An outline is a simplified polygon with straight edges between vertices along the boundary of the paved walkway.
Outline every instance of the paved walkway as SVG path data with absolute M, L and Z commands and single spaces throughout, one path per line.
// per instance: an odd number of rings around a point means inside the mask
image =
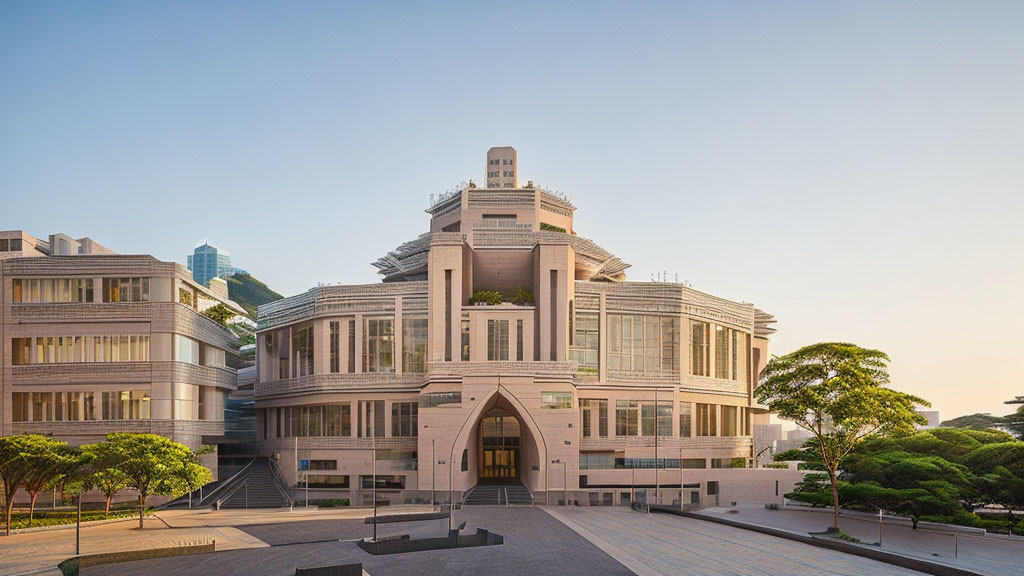
M 902 520 L 890 521 L 884 525 L 882 532 L 882 549 L 898 553 L 994 576 L 1020 576 L 1024 571 L 1024 539 L 1009 540 L 1004 536 L 993 535 L 988 537 L 962 532 L 956 539 L 952 532 L 922 528 L 914 530 Z M 731 520 L 776 528 L 804 534 L 824 531 L 833 521 L 832 511 L 824 509 L 797 509 L 767 510 L 762 506 L 740 505 L 735 513 L 728 512 L 729 508 L 722 507 L 705 509 L 702 514 L 720 516 Z M 879 540 L 879 524 L 877 520 L 858 516 L 840 516 L 840 529 L 867 544 L 876 544 Z
M 876 575 L 893 576 L 915 575 L 920 573 L 879 562 L 745 530 L 677 516 L 636 512 L 624 507 L 561 508 L 552 507 L 551 512 L 597 538 L 595 543 L 628 566 L 633 566 L 620 555 L 626 554 L 645 566 L 647 570 L 633 569 L 639 574 L 706 576 L 763 575 L 780 576 L 809 576 L 813 575 L 852 576 Z
M 357 519 L 309 520 L 304 522 L 269 525 L 246 525 L 242 529 L 284 544 L 269 547 L 87 567 L 82 573 L 86 576 L 135 576 L 139 574 L 160 574 L 218 576 L 290 576 L 296 567 L 311 567 L 360 562 L 370 575 L 480 575 L 484 576 L 529 575 L 628 576 L 631 572 L 600 549 L 539 508 L 510 508 L 471 507 L 458 511 L 456 522 L 466 521 L 468 533 L 481 526 L 504 536 L 504 545 L 410 553 L 385 556 L 373 556 L 356 547 L 354 542 L 291 543 L 291 534 L 317 538 L 370 536 L 373 527 Z M 427 521 L 423 529 L 447 531 L 447 521 Z M 397 524 L 380 524 L 379 530 L 401 530 Z

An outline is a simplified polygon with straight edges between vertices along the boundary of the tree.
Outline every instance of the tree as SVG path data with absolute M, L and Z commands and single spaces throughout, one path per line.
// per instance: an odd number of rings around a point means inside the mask
M 3 483 L 6 507 L 7 535 L 10 531 L 14 499 L 18 488 L 24 488 L 29 492 L 32 502 L 30 513 L 30 523 L 34 514 L 34 505 L 39 493 L 53 481 L 60 471 L 58 451 L 65 443 L 40 435 L 14 435 L 0 438 L 0 479 Z
M 227 321 L 238 315 L 238 314 L 233 311 L 222 303 L 218 303 L 203 311 L 202 314 L 220 324 L 223 326 L 227 326 Z
M 1020 516 L 1013 513 L 1024 508 L 1024 479 L 1019 478 L 1006 468 L 1002 466 L 996 466 L 991 473 L 979 477 L 979 491 L 986 502 L 1002 506 L 1007 511 L 1007 524 L 1008 532 L 1012 533 L 1015 526 L 1020 520 Z
M 176 496 L 182 494 L 187 488 L 186 478 L 200 477 L 197 482 L 210 479 L 210 471 L 198 464 L 198 454 L 185 446 L 158 435 L 152 434 L 110 433 L 104 442 L 107 446 L 101 449 L 109 454 L 110 463 L 126 476 L 127 486 L 139 491 L 139 528 L 143 530 L 143 518 L 146 499 L 151 495 L 156 494 Z
M 89 487 L 94 487 L 102 492 L 105 497 L 105 515 L 108 515 L 113 497 L 122 489 L 127 487 L 129 483 L 127 476 L 116 467 L 118 460 L 118 455 L 114 450 L 115 446 L 107 441 L 93 444 L 83 445 L 80 450 L 94 463 L 94 468 L 91 473 L 83 479 L 83 483 Z
M 821 454 L 823 467 L 831 484 L 834 510 L 834 530 L 839 528 L 838 470 L 843 458 L 864 438 L 873 434 L 883 435 L 912 432 L 914 423 L 926 424 L 926 420 L 915 412 L 915 406 L 931 406 L 926 400 L 885 387 L 889 381 L 887 370 L 888 356 L 881 351 L 866 349 L 847 343 L 820 343 L 805 347 L 785 356 L 772 359 L 764 369 L 762 382 L 755 391 L 758 401 L 773 411 L 813 434 Z

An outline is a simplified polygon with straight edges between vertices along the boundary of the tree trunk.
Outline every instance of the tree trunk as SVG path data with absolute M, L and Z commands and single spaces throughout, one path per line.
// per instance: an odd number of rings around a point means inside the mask
M 839 531 L 839 521 L 840 509 L 837 485 L 837 478 L 834 473 L 830 471 L 829 476 L 833 495 L 834 513 L 834 526 L 835 530 Z
M 912 524 L 912 529 L 916 530 L 918 526 L 919 518 L 915 516 L 911 516 Z
M 143 523 L 143 518 L 144 502 L 145 498 L 143 493 L 140 490 L 139 499 L 139 529 L 141 530 L 144 528 Z
M 11 527 L 12 521 L 13 498 L 8 498 L 6 504 L 6 535 L 10 536 Z
M 106 497 L 105 514 L 105 518 L 109 515 L 109 511 L 111 503 L 112 498 L 112 494 L 107 494 Z
M 31 526 L 34 520 L 34 509 L 37 497 L 38 497 L 38 493 L 31 493 L 30 507 L 29 526 Z

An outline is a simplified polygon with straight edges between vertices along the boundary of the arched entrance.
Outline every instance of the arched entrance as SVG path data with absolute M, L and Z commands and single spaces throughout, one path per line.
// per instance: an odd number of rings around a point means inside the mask
M 479 429 L 479 463 L 478 478 L 481 483 L 505 483 L 519 479 L 522 463 L 520 448 L 520 436 L 521 428 L 518 419 L 505 409 L 495 407 L 488 411 L 481 419 Z

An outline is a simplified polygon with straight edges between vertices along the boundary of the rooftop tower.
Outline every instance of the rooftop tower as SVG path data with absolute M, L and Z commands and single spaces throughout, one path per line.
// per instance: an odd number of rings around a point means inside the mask
M 518 188 L 517 153 L 513 146 L 493 147 L 487 151 L 487 188 Z

